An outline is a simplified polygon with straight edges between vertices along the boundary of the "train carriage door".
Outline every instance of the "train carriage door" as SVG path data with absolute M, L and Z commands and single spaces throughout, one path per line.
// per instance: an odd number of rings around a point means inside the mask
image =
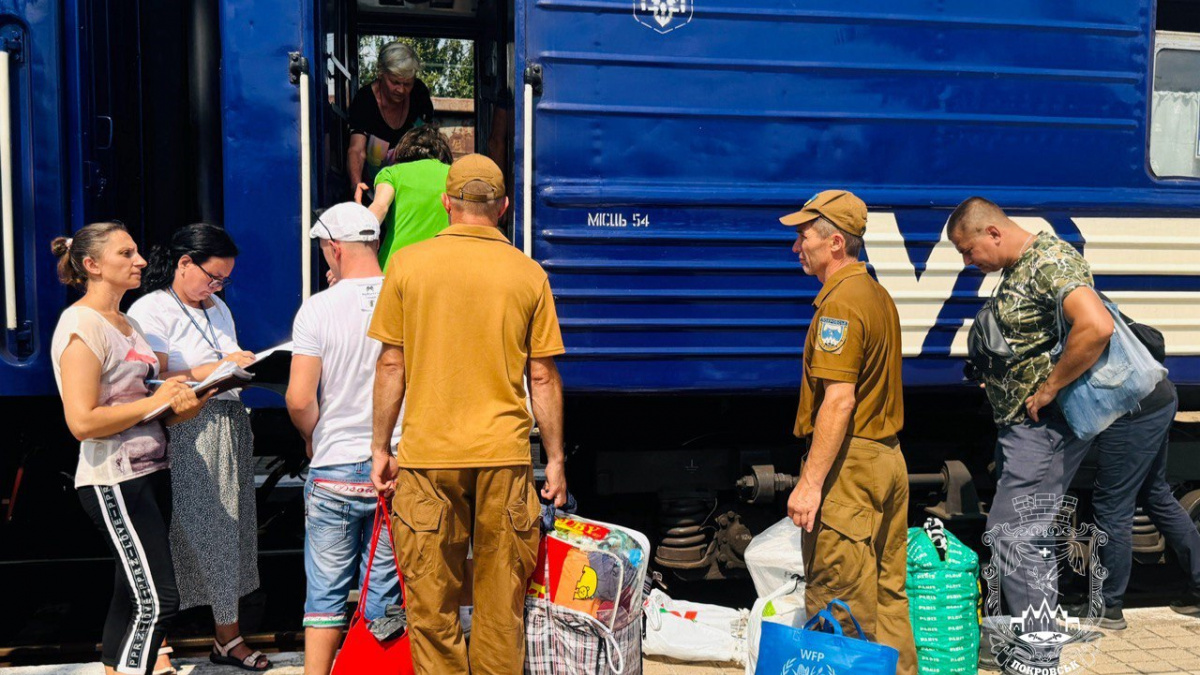
M 358 34 L 355 28 L 357 20 L 357 4 L 352 2 L 327 1 L 324 8 L 322 41 L 324 62 L 321 70 L 324 80 L 320 85 L 323 96 L 318 106 L 319 133 L 325 160 L 321 165 L 322 183 L 319 187 L 320 200 L 318 207 L 325 207 L 353 196 L 348 191 L 347 153 L 349 136 L 349 109 L 358 85 L 357 68 Z
M 313 287 L 311 245 L 303 229 L 310 223 L 312 207 L 318 203 L 317 187 L 325 152 L 316 132 L 323 107 L 316 100 L 326 96 L 321 16 L 314 0 L 251 0 L 220 3 L 221 87 L 224 224 L 241 251 L 234 274 L 235 280 L 224 296 L 237 320 L 240 345 L 249 350 L 265 349 L 287 339 L 296 310 Z
M 109 0 L 80 0 L 70 6 L 72 34 L 67 37 L 74 56 L 71 69 L 73 103 L 68 123 L 72 171 L 78 172 L 71 180 L 71 209 L 75 228 L 96 221 L 116 219 L 125 223 L 137 241 L 146 241 L 142 227 L 140 190 L 142 169 L 140 136 L 143 123 L 140 107 L 141 85 L 138 47 L 140 40 L 138 3 L 116 2 Z
M 65 151 L 61 130 L 65 125 L 64 98 L 60 93 L 64 36 L 62 3 L 1 0 L 0 5 L 0 233 L 0 323 L 3 327 L 3 338 L 0 342 L 0 396 L 44 396 L 55 392 L 49 357 L 49 340 L 66 295 L 56 278 L 53 257 L 48 253 L 51 238 L 67 233 Z
M 477 126 L 477 151 L 492 157 L 503 168 L 506 179 L 506 191 L 515 206 L 519 197 L 514 190 L 515 179 L 514 164 L 514 126 L 515 122 L 514 93 L 515 85 L 513 0 L 499 0 L 480 7 L 480 27 L 475 51 L 476 85 L 475 95 Z M 511 206 L 501 224 L 509 238 L 518 241 Z
M 417 3 L 398 0 L 358 0 L 356 22 L 358 37 L 358 64 L 352 70 L 358 78 L 356 86 L 369 86 L 378 74 L 378 53 L 394 40 L 409 44 L 422 64 L 418 78 L 429 89 L 433 110 L 432 123 L 446 139 L 454 158 L 478 151 L 491 157 L 502 167 L 507 179 L 512 180 L 513 100 L 513 0 L 426 0 Z M 393 162 L 395 145 L 386 146 L 377 139 L 368 142 L 368 161 L 374 165 Z M 510 234 L 507 215 L 501 225 Z

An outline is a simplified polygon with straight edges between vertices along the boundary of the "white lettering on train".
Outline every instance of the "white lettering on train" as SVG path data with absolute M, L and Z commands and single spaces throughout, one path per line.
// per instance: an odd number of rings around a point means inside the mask
M 615 213 L 590 213 L 588 216 L 588 227 L 616 227 L 623 228 L 628 226 L 627 220 L 623 214 Z
M 597 212 L 587 214 L 587 227 L 608 227 L 623 228 L 627 227 L 640 228 L 649 228 L 649 214 L 632 213 L 627 218 L 625 214 L 612 212 Z
M 866 237 L 866 255 L 882 283 L 894 297 L 900 316 L 904 356 L 918 357 L 946 302 L 950 301 L 964 263 L 943 230 L 920 275 L 909 256 L 895 216 L 886 212 L 871 212 Z M 1095 276 L 1191 276 L 1200 266 L 1200 218 L 1072 218 L 1084 241 L 1084 251 Z M 1106 293 L 1130 317 L 1163 330 L 1169 355 L 1200 355 L 1200 291 L 1152 290 L 1147 291 L 1114 291 Z M 971 321 L 967 319 L 957 330 L 951 345 L 951 355 L 963 356 Z M 1029 231 L 1054 231 L 1049 222 L 1041 218 L 1013 218 Z M 1000 278 L 995 272 L 983 280 L 977 294 L 987 298 Z

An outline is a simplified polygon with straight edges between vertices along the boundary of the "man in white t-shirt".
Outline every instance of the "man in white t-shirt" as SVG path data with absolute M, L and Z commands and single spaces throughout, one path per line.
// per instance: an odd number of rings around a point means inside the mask
M 367 208 L 355 203 L 342 203 L 323 212 L 311 229 L 337 283 L 304 302 L 295 319 L 293 330 L 293 357 L 286 399 L 290 418 L 305 440 L 311 462 L 305 488 L 306 518 L 305 561 L 307 584 L 305 615 L 305 675 L 328 675 L 348 619 L 344 608 L 357 571 L 359 583 L 369 555 L 377 500 L 371 481 L 372 394 L 375 366 L 382 344 L 366 335 L 383 277 L 377 258 L 379 222 Z M 400 604 L 399 584 L 390 539 L 385 528 L 375 557 L 364 614 L 370 622 L 384 615 L 387 606 Z M 398 442 L 401 428 L 398 423 L 392 437 L 392 447 Z

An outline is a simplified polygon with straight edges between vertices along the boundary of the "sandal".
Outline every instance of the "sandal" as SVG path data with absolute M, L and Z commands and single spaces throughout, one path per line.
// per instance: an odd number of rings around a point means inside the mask
M 165 668 L 153 670 L 153 675 L 178 675 L 178 671 L 172 666 L 168 666 Z M 162 646 L 158 651 L 157 658 L 170 655 L 174 651 L 172 647 L 168 646 Z
M 243 636 L 238 636 L 223 646 L 214 639 L 214 648 L 210 655 L 210 660 L 213 664 L 234 666 L 244 670 L 255 672 L 262 672 L 271 668 L 272 664 L 262 652 L 256 650 L 243 659 L 239 659 L 231 655 L 233 649 L 244 643 Z M 262 666 L 258 667 L 261 660 Z

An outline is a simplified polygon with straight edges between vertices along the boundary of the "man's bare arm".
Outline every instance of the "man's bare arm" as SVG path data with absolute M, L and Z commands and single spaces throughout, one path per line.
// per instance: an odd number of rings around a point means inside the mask
M 788 513 L 795 524 L 811 532 L 821 505 L 823 485 L 846 438 L 856 403 L 854 383 L 824 380 L 824 397 L 817 412 L 812 440 L 800 478 L 788 501 Z
M 563 506 L 566 502 L 567 488 L 565 474 L 565 456 L 563 440 L 563 403 L 561 378 L 552 357 L 531 358 L 529 371 L 532 407 L 540 432 L 547 459 L 546 475 L 547 480 L 542 492 L 544 498 L 552 500 L 556 506 Z
M 1071 291 L 1063 301 L 1063 316 L 1071 325 L 1061 357 L 1048 377 L 1035 394 L 1026 400 L 1027 411 L 1035 422 L 1039 421 L 1040 410 L 1053 401 L 1060 390 L 1082 375 L 1096 363 L 1109 343 L 1114 330 L 1113 318 L 1093 289 L 1082 286 Z
M 396 469 L 395 461 L 391 455 L 390 445 L 393 432 L 397 424 L 405 393 L 405 369 L 403 347 L 385 344 L 377 361 L 373 394 L 373 429 L 371 446 L 373 462 L 372 481 L 380 494 L 387 494 L 394 490 Z
M 800 480 L 818 489 L 822 487 L 844 442 L 856 403 L 853 383 L 825 381 L 825 394 L 815 420 L 813 438 Z
M 305 441 L 308 457 L 312 458 L 312 435 L 319 418 L 319 409 L 317 397 L 322 365 L 321 358 L 308 355 L 296 354 L 292 357 L 288 387 L 285 396 L 288 413 L 293 424 Z
M 384 345 L 377 360 L 373 394 L 373 430 L 371 447 L 373 454 L 390 454 L 390 443 L 399 415 L 405 393 L 405 367 L 402 347 L 391 345 Z

